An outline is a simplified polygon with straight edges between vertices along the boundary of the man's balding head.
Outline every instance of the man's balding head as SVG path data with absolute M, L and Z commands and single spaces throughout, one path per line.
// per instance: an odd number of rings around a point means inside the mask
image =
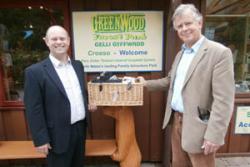
M 49 27 L 46 33 L 46 36 L 43 38 L 50 51 L 51 55 L 55 57 L 60 60 L 67 61 L 68 54 L 67 53 L 67 52 L 69 48 L 70 42 L 70 38 L 68 32 L 63 27 L 58 25 L 54 25 L 54 26 Z
M 51 26 L 47 29 L 46 34 L 44 38 L 45 39 L 46 38 L 52 33 L 56 31 L 61 31 L 67 34 L 68 38 L 69 36 L 69 35 L 65 28 L 61 27 L 63 26 L 58 25 L 55 25 Z

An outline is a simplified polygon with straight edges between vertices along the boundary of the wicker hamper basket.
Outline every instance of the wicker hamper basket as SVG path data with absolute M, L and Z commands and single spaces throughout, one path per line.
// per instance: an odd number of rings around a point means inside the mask
M 122 83 L 95 83 L 89 82 L 88 84 L 89 104 L 99 106 L 138 106 L 143 105 L 143 85 L 140 83 L 134 83 L 130 88 L 128 84 Z

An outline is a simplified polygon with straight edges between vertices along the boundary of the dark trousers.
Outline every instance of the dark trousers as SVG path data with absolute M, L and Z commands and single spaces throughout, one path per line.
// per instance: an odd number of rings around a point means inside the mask
M 203 153 L 194 154 L 188 153 L 183 150 L 181 146 L 182 126 L 182 114 L 177 111 L 174 111 L 173 114 L 174 114 L 172 120 L 173 121 L 172 128 L 171 136 L 172 150 L 172 167 L 215 167 L 215 154 L 210 154 L 206 155 Z
M 67 151 L 64 153 L 58 154 L 52 151 L 50 151 L 47 157 L 48 165 L 48 167 L 83 167 L 84 165 L 85 146 L 86 130 L 86 126 L 84 121 L 80 121 L 72 125 L 71 126 L 71 130 L 69 147 Z

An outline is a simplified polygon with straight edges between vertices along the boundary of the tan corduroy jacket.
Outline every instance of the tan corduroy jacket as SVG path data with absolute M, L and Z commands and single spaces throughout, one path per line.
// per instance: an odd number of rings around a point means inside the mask
M 182 137 L 182 148 L 189 153 L 199 153 L 204 151 L 201 149 L 204 139 L 206 139 L 220 145 L 224 144 L 224 139 L 231 117 L 233 111 L 235 87 L 234 84 L 233 59 L 230 49 L 218 43 L 209 40 L 205 38 L 195 57 L 194 58 L 191 63 L 187 73 L 182 91 L 182 95 L 184 106 Z M 171 106 L 171 102 L 173 91 L 173 85 L 178 64 L 181 58 L 182 52 L 179 52 L 174 61 L 170 72 L 167 77 L 156 80 L 148 80 L 145 86 L 150 90 L 166 90 L 169 85 L 169 90 L 163 125 L 164 129 L 169 122 L 172 113 Z M 198 111 L 197 107 L 210 110 L 210 117 L 208 122 L 205 122 L 200 119 L 198 115 Z

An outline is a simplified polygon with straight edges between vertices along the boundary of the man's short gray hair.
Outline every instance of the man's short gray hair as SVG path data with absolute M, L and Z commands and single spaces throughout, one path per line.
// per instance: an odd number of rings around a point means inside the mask
M 192 4 L 182 4 L 180 5 L 176 8 L 174 13 L 172 17 L 173 24 L 175 19 L 178 16 L 183 16 L 181 15 L 185 14 L 185 12 L 190 11 L 193 15 L 195 20 L 198 21 L 202 21 L 203 18 L 202 15 L 196 7 Z

